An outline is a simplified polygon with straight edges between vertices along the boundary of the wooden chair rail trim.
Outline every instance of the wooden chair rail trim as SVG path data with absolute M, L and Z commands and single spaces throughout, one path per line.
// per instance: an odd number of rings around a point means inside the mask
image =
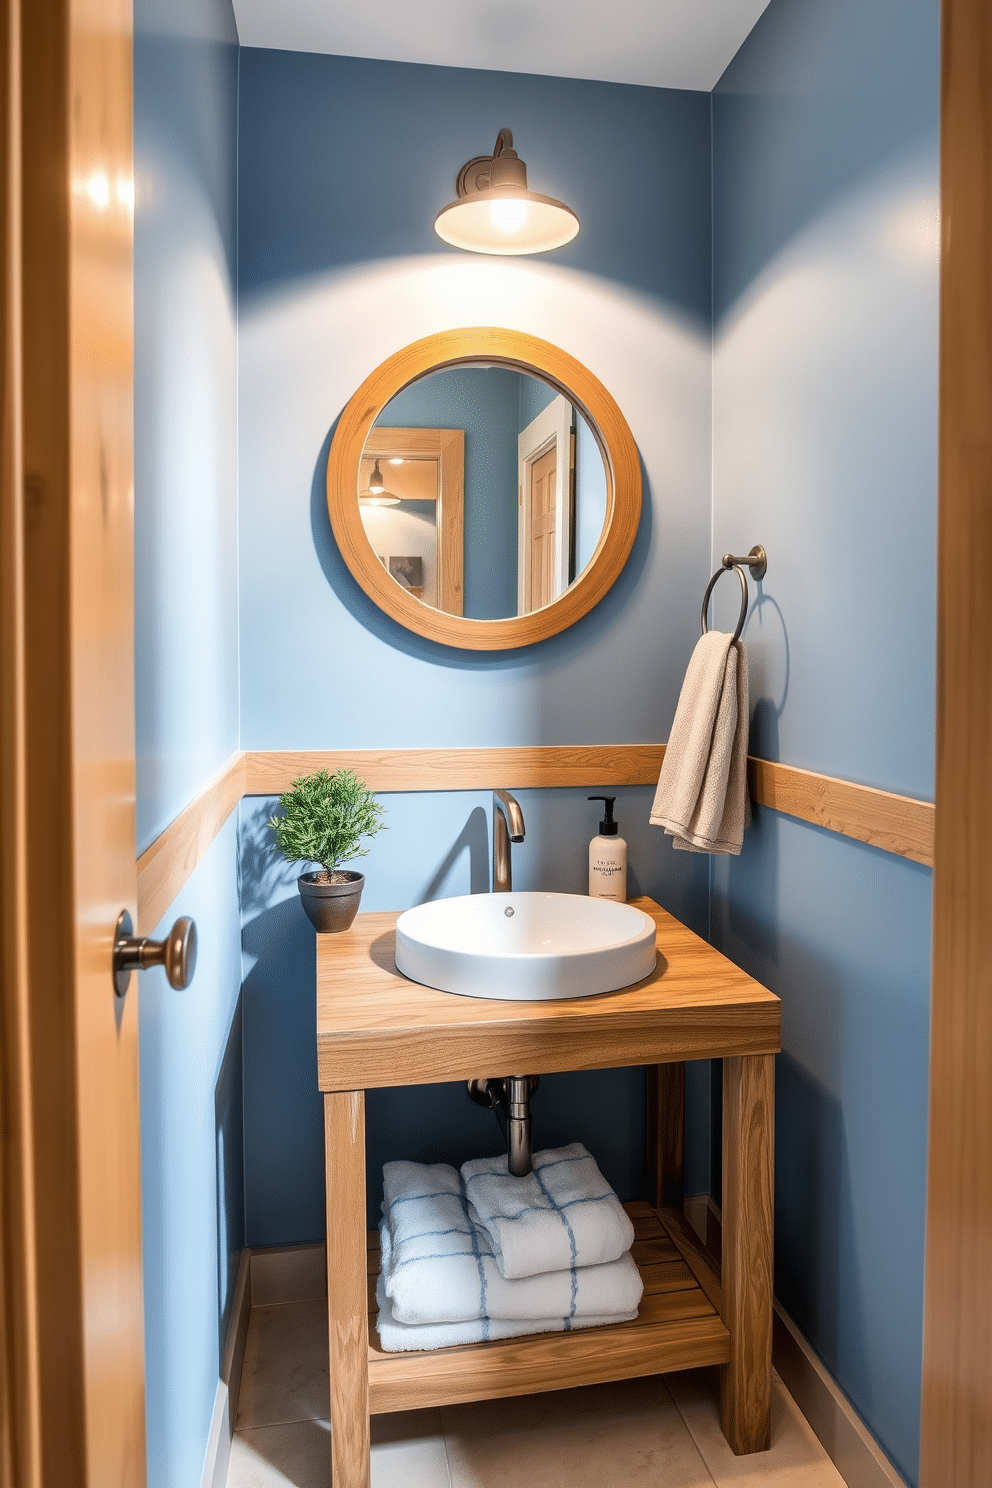
M 138 933 L 149 934 L 172 904 L 245 793 L 245 755 L 240 751 L 233 755 L 193 800 L 137 859 Z
M 276 795 L 287 789 L 296 776 L 319 769 L 354 768 L 374 791 L 387 792 L 486 790 L 500 785 L 509 789 L 606 787 L 655 784 L 666 746 L 654 744 L 394 750 L 237 752 L 217 775 L 138 859 L 138 912 L 141 931 L 150 931 L 166 912 L 243 795 Z M 755 803 L 932 868 L 933 860 L 934 804 L 751 756 L 748 779 Z

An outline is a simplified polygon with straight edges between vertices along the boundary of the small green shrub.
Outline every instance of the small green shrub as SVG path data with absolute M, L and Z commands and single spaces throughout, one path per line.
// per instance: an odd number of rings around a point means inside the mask
M 361 846 L 362 838 L 371 838 L 384 828 L 384 809 L 352 769 L 342 769 L 332 774 L 324 769 L 310 776 L 299 776 L 279 799 L 283 815 L 273 815 L 268 821 L 286 861 L 316 862 L 331 876 L 343 865 L 368 853 L 369 848 Z

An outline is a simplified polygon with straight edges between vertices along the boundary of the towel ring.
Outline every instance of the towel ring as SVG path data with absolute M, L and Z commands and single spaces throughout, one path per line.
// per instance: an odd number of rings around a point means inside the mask
M 745 566 L 749 568 L 756 581 L 762 579 L 767 571 L 767 555 L 762 545 L 755 545 L 745 557 L 736 557 L 729 553 L 723 555 L 721 566 L 712 577 L 705 592 L 701 612 L 701 631 L 704 636 L 707 632 L 707 610 L 714 587 L 723 573 L 732 569 L 736 571 L 741 584 L 741 608 L 738 622 L 732 638 L 734 644 L 740 639 L 748 611 L 749 595 L 747 580 L 744 571 Z

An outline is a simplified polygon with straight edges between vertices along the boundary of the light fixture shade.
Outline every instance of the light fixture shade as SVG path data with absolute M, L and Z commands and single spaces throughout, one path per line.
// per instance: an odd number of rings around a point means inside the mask
M 454 201 L 438 212 L 434 226 L 439 236 L 452 245 L 469 251 L 503 255 L 518 255 L 546 251 L 564 245 L 577 235 L 580 224 L 574 213 L 561 202 L 530 192 L 489 192 Z M 500 203 L 523 208 L 518 214 L 499 213 Z
M 435 230 L 444 241 L 468 251 L 502 255 L 520 255 L 546 251 L 566 244 L 578 233 L 580 224 L 576 215 L 565 203 L 527 190 L 526 167 L 513 150 L 511 131 L 501 129 L 492 157 L 476 157 L 461 168 L 457 183 L 457 199 L 443 207 L 434 220 Z
M 400 503 L 400 498 L 392 493 L 386 490 L 379 466 L 379 462 L 376 458 L 373 471 L 369 478 L 368 489 L 359 493 L 359 503 L 364 506 L 383 507 L 395 505 Z

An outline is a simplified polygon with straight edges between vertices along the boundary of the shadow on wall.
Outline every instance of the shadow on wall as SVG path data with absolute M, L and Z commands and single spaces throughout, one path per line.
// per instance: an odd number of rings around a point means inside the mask
M 871 1392 L 864 1325 L 866 1306 L 856 1253 L 852 1183 L 841 1102 L 796 1061 L 781 1053 L 776 1064 L 777 1094 L 776 1127 L 777 1174 L 775 1201 L 775 1291 L 788 1313 L 808 1337 L 817 1340 L 817 1350 L 835 1372 L 840 1358 L 853 1363 L 858 1375 L 844 1379 L 846 1389 L 862 1400 Z M 823 990 L 822 968 L 818 985 Z
M 726 862 L 728 904 L 714 904 L 713 943 L 728 954 L 726 932 L 722 937 L 716 916 L 726 915 L 726 929 L 738 947 L 748 947 L 748 960 L 738 961 L 758 980 L 772 986 L 770 976 L 779 959 L 779 920 L 771 913 L 760 918 L 748 911 L 748 899 L 737 891 L 741 876 L 750 874 L 749 851 L 760 838 L 763 864 L 762 880 L 767 895 L 766 904 L 778 904 L 779 866 L 778 839 L 779 818 L 776 813 L 752 802 L 752 823 L 746 832 L 741 857 L 729 857 Z M 785 676 L 780 703 L 761 695 L 753 709 L 749 734 L 749 753 L 762 759 L 779 760 L 779 720 L 788 690 L 788 638 L 783 620 Z M 713 1060 L 710 1068 L 710 1189 L 718 1205 L 722 1202 L 722 1060 Z M 747 621 L 748 629 L 761 606 L 771 606 L 779 620 L 782 616 L 776 601 L 762 594 Z
M 463 828 L 426 887 L 423 897 L 425 901 L 431 901 L 440 896 L 440 892 L 463 852 L 469 853 L 470 893 L 488 893 L 490 886 L 489 838 L 487 817 L 482 807 L 476 807 L 471 812 Z
M 268 824 L 269 817 L 274 813 L 278 804 L 277 797 L 246 802 L 240 813 L 239 830 L 239 890 L 243 921 L 267 908 L 274 900 L 296 889 L 297 879 L 304 865 L 287 863 L 279 851 L 274 834 Z
M 710 285 L 708 256 L 694 250 L 709 234 L 709 97 L 705 93 L 477 69 L 444 67 L 247 47 L 241 50 L 239 141 L 239 286 L 243 304 L 265 292 L 341 266 L 407 255 L 436 255 L 457 260 L 458 251 L 441 244 L 432 227 L 434 212 L 451 198 L 455 175 L 465 158 L 491 148 L 497 131 L 509 120 L 530 171 L 531 189 L 567 200 L 584 224 L 579 236 L 554 255 L 561 264 L 659 295 L 701 321 L 707 314 Z M 417 149 L 403 151 L 412 120 L 416 120 Z M 383 210 L 383 180 L 390 180 L 389 210 Z M 397 151 L 404 152 L 404 169 L 396 171 Z
M 315 1003 L 315 935 L 305 916 L 294 885 L 290 893 L 243 921 L 242 940 L 246 971 L 243 987 L 245 1112 L 245 1214 L 247 1243 L 253 1247 L 319 1241 L 324 1235 L 322 1104 L 317 1082 Z
M 715 197 L 719 207 L 713 230 L 716 242 L 733 241 L 734 252 L 716 260 L 714 316 L 717 324 L 788 243 L 841 202 L 933 149 L 939 49 L 939 5 L 907 5 L 905 0 L 838 0 L 828 5 L 788 0 L 767 9 L 713 93 Z M 814 108 L 806 86 L 769 91 L 766 72 L 774 55 L 818 57 L 818 76 L 837 80 L 834 88 L 824 88 Z M 889 78 L 931 78 L 932 88 L 878 86 L 879 58 Z M 797 162 L 816 160 L 817 170 L 794 169 Z
M 245 1230 L 244 1195 L 243 1094 L 242 1043 L 243 1028 L 242 1003 L 240 998 L 233 1019 L 215 1087 L 216 1191 L 218 1231 L 217 1248 L 218 1279 L 219 1358 L 223 1360 Z

